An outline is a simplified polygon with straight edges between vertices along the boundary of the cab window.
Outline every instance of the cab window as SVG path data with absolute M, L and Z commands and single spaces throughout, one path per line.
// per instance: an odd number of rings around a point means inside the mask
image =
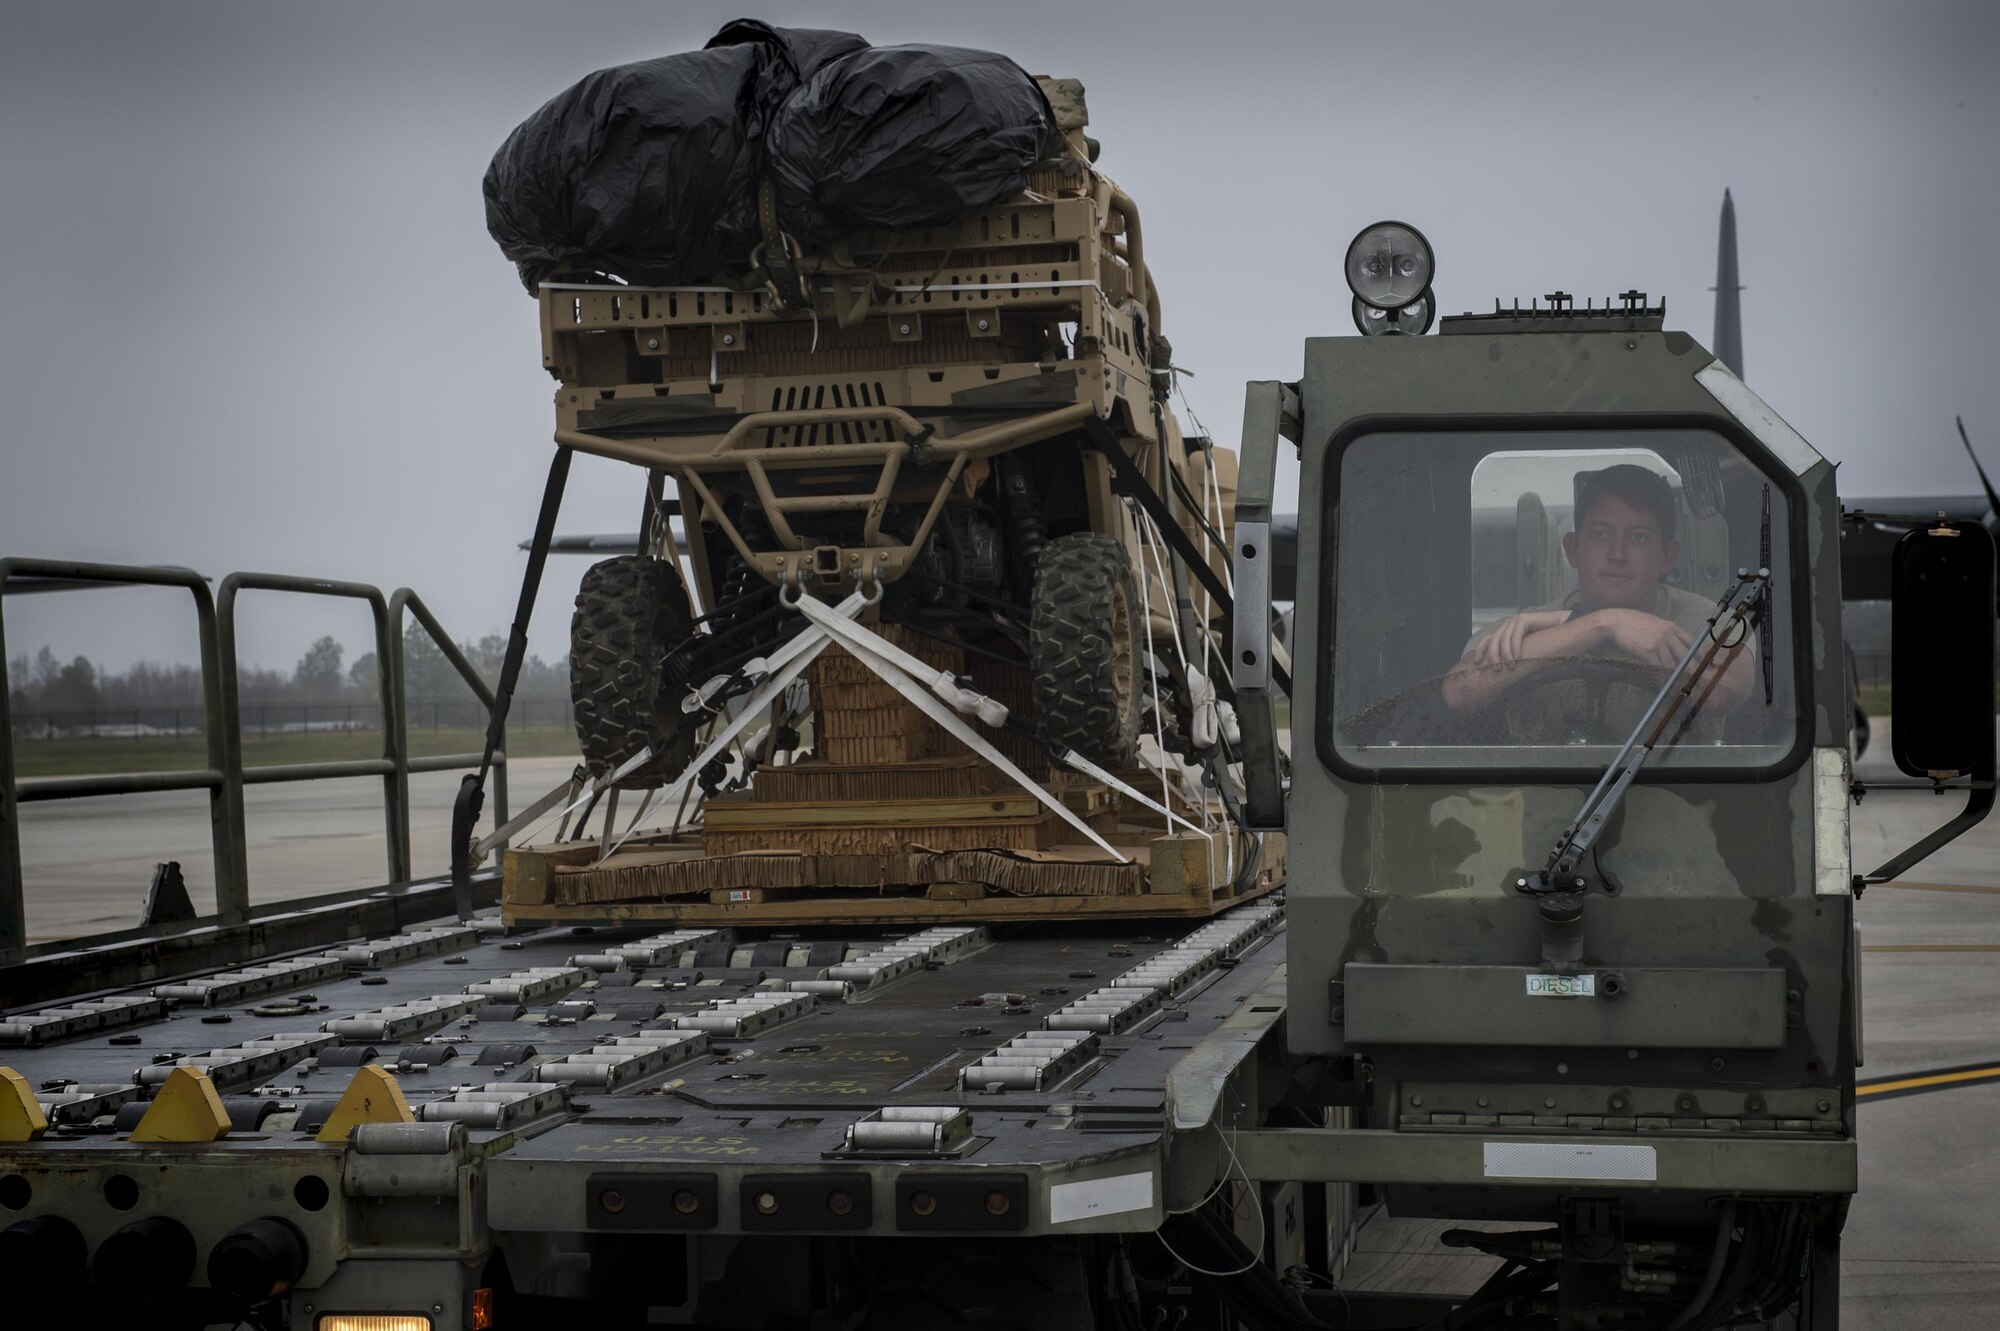
M 1321 679 L 1320 740 L 1341 762 L 1370 772 L 1430 768 L 1587 769 L 1609 762 L 1688 651 L 1696 653 L 1695 689 L 1665 732 L 1648 767 L 1656 771 L 1767 767 L 1791 753 L 1799 730 L 1793 664 L 1787 498 L 1781 487 L 1723 435 L 1705 429 L 1560 431 L 1378 432 L 1356 437 L 1339 456 L 1325 623 L 1333 624 L 1332 670 Z M 1748 618 L 1717 613 L 1743 567 L 1772 570 L 1770 601 Z

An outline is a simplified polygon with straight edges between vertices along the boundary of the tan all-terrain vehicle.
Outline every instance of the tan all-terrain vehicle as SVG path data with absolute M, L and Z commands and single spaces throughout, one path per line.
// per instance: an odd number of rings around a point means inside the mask
M 626 784 L 651 785 L 678 772 L 694 741 L 685 701 L 698 689 L 710 708 L 727 699 L 738 671 L 798 625 L 778 604 L 782 585 L 839 597 L 858 583 L 884 590 L 878 617 L 1026 672 L 1036 737 L 1113 767 L 1131 765 L 1146 701 L 1158 694 L 1169 748 L 1188 749 L 1189 692 L 1205 688 L 1200 658 L 1219 608 L 1162 529 L 1179 527 L 1181 554 L 1223 571 L 1235 476 L 1234 454 L 1185 438 L 1167 402 L 1173 375 L 1135 203 L 1096 168 L 1080 83 L 1042 79 L 1063 137 L 1017 197 L 945 228 L 863 234 L 807 253 L 773 228 L 726 285 L 645 288 L 559 272 L 540 288 L 544 362 L 557 379 L 558 443 L 648 470 L 647 532 L 642 554 L 605 560 L 587 572 L 577 602 L 572 660 L 576 716 L 587 762 L 603 772 L 650 746 L 654 755 Z M 684 519 L 685 566 L 676 558 L 672 516 Z

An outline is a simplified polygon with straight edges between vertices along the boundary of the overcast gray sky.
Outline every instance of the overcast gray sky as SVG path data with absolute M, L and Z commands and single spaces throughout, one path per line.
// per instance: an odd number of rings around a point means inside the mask
M 736 15 L 856 30 L 873 41 L 978 45 L 1086 83 L 1104 168 L 1137 198 L 1189 400 L 1218 439 L 1234 440 L 1245 379 L 1297 376 L 1305 336 L 1351 333 L 1338 258 L 1355 229 L 1385 215 L 1416 222 L 1439 251 L 1438 295 L 1446 313 L 1555 289 L 1602 295 L 1635 286 L 1669 298 L 1669 323 L 1709 339 L 1717 207 L 1726 185 L 1739 205 L 1748 381 L 1825 453 L 1840 461 L 1847 494 L 1972 490 L 1950 420 L 1958 412 L 2000 468 L 2000 392 L 1990 315 L 2000 304 L 1994 154 L 2000 131 L 2000 7 L 1972 2 L 1360 4 L 788 3 L 108 3 L 5 1 L 0 99 L 0 553 L 306 573 L 418 589 L 459 637 L 505 629 L 551 446 L 551 383 L 539 366 L 535 308 L 484 231 L 478 183 L 494 147 L 541 102 L 592 69 L 694 47 Z M 9 650 L 49 646 L 120 669 L 137 659 L 194 659 L 192 623 L 181 593 L 131 591 L 9 600 Z M 352 610 L 267 596 L 246 601 L 243 659 L 286 668 L 324 630 L 365 651 L 366 621 Z M 564 530 L 630 529 L 639 501 L 637 472 L 580 458 Z M 581 558 L 553 561 L 532 645 L 560 656 Z

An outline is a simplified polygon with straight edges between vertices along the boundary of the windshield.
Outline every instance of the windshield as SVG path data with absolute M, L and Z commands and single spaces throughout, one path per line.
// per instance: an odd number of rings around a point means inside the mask
M 1717 648 L 1649 768 L 1766 767 L 1789 754 L 1797 732 L 1786 495 L 1723 435 L 1704 429 L 1663 430 L 1375 432 L 1357 438 L 1340 454 L 1334 583 L 1322 621 L 1334 624 L 1332 680 L 1322 680 L 1321 741 L 1346 763 L 1368 770 L 1435 768 L 1588 768 L 1609 762 L 1688 648 Z M 1769 529 L 1772 600 L 1768 616 L 1709 625 L 1740 567 L 1758 568 Z

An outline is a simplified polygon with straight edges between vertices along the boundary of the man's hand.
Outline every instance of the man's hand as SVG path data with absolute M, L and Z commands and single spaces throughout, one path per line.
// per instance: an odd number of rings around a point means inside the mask
M 1692 635 L 1672 621 L 1640 611 L 1628 609 L 1610 609 L 1596 612 L 1582 618 L 1599 630 L 1600 640 L 1643 663 L 1669 671 L 1676 667 L 1693 643 Z
M 1478 643 L 1469 659 L 1476 665 L 1506 664 L 1522 659 L 1523 647 L 1528 636 L 1566 622 L 1571 615 L 1567 610 L 1523 612 L 1509 617 Z

